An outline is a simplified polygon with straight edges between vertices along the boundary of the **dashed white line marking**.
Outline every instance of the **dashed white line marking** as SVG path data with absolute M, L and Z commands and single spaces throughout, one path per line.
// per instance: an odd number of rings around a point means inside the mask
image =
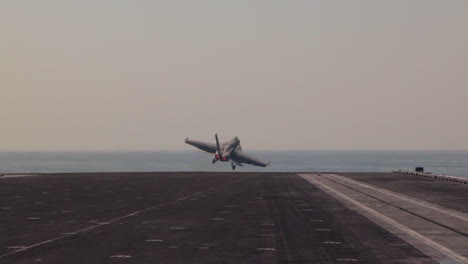
M 224 221 L 224 218 L 212 218 L 209 220 L 216 221 Z
M 341 242 L 335 241 L 326 241 L 322 243 L 325 244 L 338 244 L 336 245 L 341 244 Z
M 182 197 L 172 201 L 166 202 L 134 212 L 108 221 L 107 220 L 106 224 L 95 225 L 73 232 L 76 234 L 82 233 L 104 226 L 108 224 L 116 223 L 123 224 L 118 221 L 141 214 L 155 209 L 159 209 L 159 207 L 167 205 L 171 203 L 188 199 L 192 197 L 209 191 L 215 188 L 223 187 L 240 182 L 246 180 L 246 178 L 241 178 L 243 179 L 233 181 L 226 183 L 210 188 Z M 55 242 L 64 238 L 69 237 L 69 235 L 62 235 L 52 239 L 46 240 L 26 247 L 21 249 L 15 250 L 11 252 L 0 255 L 0 259 L 12 255 L 22 252 L 47 244 Z
M 332 230 L 328 229 L 315 229 L 315 231 L 324 232 L 328 232 Z
M 165 240 L 157 239 L 149 239 L 144 241 L 148 242 L 162 242 Z
M 261 237 L 276 237 L 276 234 L 260 234 Z
M 129 255 L 113 255 L 108 257 L 112 258 L 130 258 L 133 256 Z
M 276 251 L 276 249 L 274 248 L 258 248 L 255 250 L 262 251 Z
M 27 220 L 38 220 L 41 218 L 37 217 L 28 217 Z
M 292 262 L 291 254 L 290 252 L 290 248 L 284 232 L 282 228 L 279 228 L 278 231 L 277 231 L 283 243 L 283 246 L 285 250 L 287 258 L 287 262 L 290 263 Z M 274 199 L 271 200 L 271 206 L 272 204 L 274 214 L 276 221 L 279 225 L 281 225 L 281 221 L 277 208 L 276 204 Z

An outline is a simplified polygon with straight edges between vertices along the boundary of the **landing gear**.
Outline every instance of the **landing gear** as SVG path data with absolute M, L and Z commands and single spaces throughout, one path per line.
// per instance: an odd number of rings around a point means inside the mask
M 236 169 L 236 165 L 235 165 L 232 163 L 231 162 L 232 170 L 235 170 Z
M 212 160 L 212 164 L 216 163 L 218 160 L 216 158 Z

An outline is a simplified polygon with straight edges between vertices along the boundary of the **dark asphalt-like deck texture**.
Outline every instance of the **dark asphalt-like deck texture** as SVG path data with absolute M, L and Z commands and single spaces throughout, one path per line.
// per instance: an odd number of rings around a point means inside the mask
M 112 173 L 43 175 L 32 177 L 0 179 L 0 263 L 435 263 L 414 248 L 296 175 L 287 173 L 200 173 L 182 172 L 178 173 Z M 366 178 L 359 179 L 359 174 L 350 174 L 358 181 Z M 386 177 L 396 177 L 389 174 L 381 174 Z
M 340 175 L 356 180 L 393 191 L 436 204 L 447 208 L 466 213 L 468 213 L 468 185 L 464 184 L 436 180 L 401 174 L 391 173 L 340 173 Z

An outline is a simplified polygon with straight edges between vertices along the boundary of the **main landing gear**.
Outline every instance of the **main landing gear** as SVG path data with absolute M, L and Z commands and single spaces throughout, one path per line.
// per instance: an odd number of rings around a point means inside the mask
M 236 165 L 233 163 L 231 163 L 232 170 L 235 170 L 236 169 Z
M 215 158 L 215 159 L 212 160 L 212 164 L 216 163 L 216 162 L 219 160 Z

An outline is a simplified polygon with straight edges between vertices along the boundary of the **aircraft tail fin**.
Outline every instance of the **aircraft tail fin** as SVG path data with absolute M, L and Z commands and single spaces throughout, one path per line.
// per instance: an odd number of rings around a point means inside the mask
M 218 155 L 221 155 L 221 150 L 220 145 L 217 134 L 215 134 L 216 144 Z

